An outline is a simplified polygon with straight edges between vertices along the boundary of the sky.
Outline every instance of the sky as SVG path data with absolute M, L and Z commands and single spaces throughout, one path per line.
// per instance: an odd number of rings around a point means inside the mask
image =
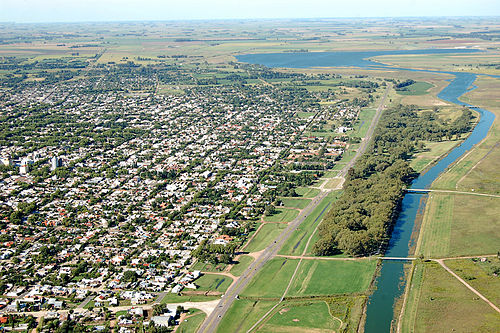
M 0 0 L 0 22 L 60 22 L 117 21 L 167 20 L 216 19 L 286 18 L 324 18 L 347 17 L 393 17 L 416 16 L 500 16 L 500 0 Z

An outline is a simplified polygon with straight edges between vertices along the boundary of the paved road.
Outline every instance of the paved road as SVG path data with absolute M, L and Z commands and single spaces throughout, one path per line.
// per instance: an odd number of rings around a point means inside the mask
M 265 264 L 275 256 L 293 232 L 318 205 L 327 195 L 331 190 L 322 191 L 305 209 L 303 209 L 298 215 L 277 238 L 275 241 L 265 248 L 261 255 L 250 265 L 240 277 L 227 291 L 220 301 L 217 307 L 206 319 L 199 328 L 198 332 L 214 333 L 219 323 L 237 297 L 244 289 L 252 279 Z M 339 176 L 344 177 L 355 162 L 366 150 L 371 139 L 375 128 L 381 116 L 389 90 L 388 86 L 365 137 L 354 157 L 344 167 L 340 172 Z
M 338 177 L 345 177 L 348 171 L 354 164 L 357 159 L 365 152 L 368 147 L 369 143 L 371 140 L 375 129 L 380 119 L 382 112 L 385 107 L 386 101 L 390 86 L 388 86 L 385 92 L 381 102 L 377 109 L 373 119 L 366 133 L 365 137 L 362 141 L 359 148 L 356 153 L 354 157 L 345 165 L 343 169 L 339 172 Z

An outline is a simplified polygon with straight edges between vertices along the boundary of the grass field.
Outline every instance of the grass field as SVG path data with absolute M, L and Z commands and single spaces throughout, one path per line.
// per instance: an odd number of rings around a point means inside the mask
M 498 239 L 500 239 L 500 198 L 492 198 L 467 195 L 450 195 L 433 193 L 428 200 L 421 232 L 422 238 L 418 253 L 428 257 L 439 257 L 473 255 L 492 254 L 498 252 Z
M 331 316 L 327 302 L 321 301 L 317 302 L 303 302 L 295 304 L 291 302 L 284 304 L 277 309 L 269 320 L 256 331 L 260 332 L 331 332 L 338 329 L 340 326 L 340 321 Z
M 299 260 L 294 259 L 278 258 L 274 258 L 265 264 L 265 265 L 255 277 L 251 281 L 241 295 L 247 297 L 262 297 L 277 298 L 281 297 L 286 288 Z
M 299 111 L 301 112 L 297 112 L 298 117 L 301 118 L 305 119 L 311 117 L 315 115 L 315 113 L 313 112 L 307 112 Z
M 176 332 L 181 333 L 196 333 L 198 328 L 204 320 L 206 318 L 206 314 L 205 313 L 200 311 L 194 314 L 188 318 L 183 321 L 178 327 L 176 331 Z
M 410 163 L 415 171 L 420 172 L 424 170 L 429 164 L 438 159 L 444 154 L 446 153 L 461 141 L 450 141 L 434 142 L 424 141 L 426 147 L 425 151 L 419 152 L 415 154 Z
M 182 295 L 180 296 L 176 294 L 171 293 L 167 293 L 165 297 L 163 298 L 161 302 L 162 304 L 171 303 L 195 302 L 205 302 L 220 299 L 220 296 L 214 296 L 192 295 Z
M 269 222 L 280 222 L 287 223 L 293 221 L 294 218 L 298 215 L 298 211 L 293 209 L 280 208 L 276 208 L 277 213 L 272 215 L 273 216 L 264 216 L 264 221 Z
M 434 261 L 423 264 L 423 272 L 420 285 L 412 285 L 413 296 L 408 299 L 407 309 L 411 309 L 411 314 L 404 315 L 403 332 L 447 332 L 451 331 L 462 332 L 495 332 L 500 324 L 500 315 L 458 281 Z
M 254 260 L 251 256 L 245 255 L 241 255 L 238 259 L 238 263 L 233 266 L 229 272 L 235 276 L 240 276 L 245 270 L 253 261 Z
M 197 290 L 204 291 L 214 291 L 225 292 L 230 285 L 234 281 L 230 277 L 222 275 L 214 274 L 204 274 L 194 282 L 198 286 Z
M 312 198 L 316 197 L 319 193 L 320 191 L 317 189 L 306 187 L 299 187 L 295 189 L 295 192 L 300 196 L 304 198 Z
M 459 182 L 457 188 L 461 190 L 466 190 L 473 189 L 478 193 L 500 194 L 500 169 L 498 166 L 498 162 L 500 159 L 500 144 L 497 143 L 487 154 L 484 158 L 480 160 L 472 170 L 468 173 L 466 177 Z
M 230 332 L 234 333 L 245 332 L 249 329 L 270 309 L 277 303 L 274 301 L 261 301 L 240 299 L 235 301 L 221 321 L 217 328 L 217 332 L 223 333 Z
M 296 276 L 292 284 L 287 296 L 302 296 L 325 295 L 356 293 L 361 293 L 366 291 L 372 279 L 377 264 L 376 260 L 343 261 L 315 260 L 303 260 Z
M 205 272 L 220 272 L 224 271 L 227 266 L 226 264 L 222 264 L 222 263 L 215 265 L 214 264 L 197 261 L 190 270 L 197 270 Z
M 433 87 L 433 85 L 427 82 L 417 82 L 405 88 L 408 90 L 398 90 L 397 93 L 401 95 L 423 95 L 428 94 L 428 90 Z
M 286 198 L 278 198 L 283 202 L 283 206 L 293 208 L 304 209 L 311 201 L 310 199 Z
M 305 219 L 284 244 L 278 253 L 288 255 L 301 255 L 303 252 L 309 238 L 314 231 L 316 227 L 320 222 L 323 216 L 331 206 L 330 205 L 337 199 L 341 192 L 339 190 L 328 194 L 320 203 Z
M 374 116 L 376 112 L 376 109 L 370 108 L 365 108 L 360 111 L 359 119 L 356 122 L 353 127 L 353 132 L 349 133 L 351 135 L 350 136 L 362 138 L 366 136 L 366 133 Z
M 446 260 L 445 264 L 474 288 L 495 304 L 500 305 L 500 279 L 497 274 L 500 270 L 500 260 L 496 257 L 492 257 L 483 262 L 479 259 L 464 259 Z
M 415 261 L 414 260 L 413 265 L 414 265 L 412 278 L 408 293 L 406 306 L 405 306 L 401 324 L 402 332 L 412 332 L 414 326 L 417 319 L 417 314 L 419 299 L 421 291 L 423 279 L 424 267 L 423 263 Z
M 286 224 L 270 223 L 264 225 L 257 233 L 253 239 L 250 242 L 243 250 L 250 252 L 255 252 L 263 250 L 266 246 L 270 244 L 287 226 Z

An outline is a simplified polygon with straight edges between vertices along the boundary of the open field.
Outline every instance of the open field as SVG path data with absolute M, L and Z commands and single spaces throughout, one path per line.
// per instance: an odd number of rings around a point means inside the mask
M 263 250 L 269 244 L 286 228 L 287 224 L 275 223 L 271 223 L 267 224 L 264 224 L 247 246 L 243 250 L 250 252 L 255 252 Z
M 195 290 L 204 291 L 214 291 L 225 292 L 230 285 L 234 281 L 229 277 L 224 275 L 212 274 L 204 274 L 194 282 L 199 287 Z
M 275 258 L 270 260 L 253 279 L 241 295 L 243 297 L 257 297 L 280 298 L 285 290 L 292 275 L 298 263 L 297 259 Z
M 250 256 L 246 255 L 242 255 L 237 259 L 238 263 L 233 266 L 229 272 L 235 276 L 240 276 L 245 270 L 253 261 L 254 259 Z
M 247 332 L 253 325 L 258 320 L 270 309 L 277 303 L 274 301 L 260 301 L 254 300 L 240 299 L 235 301 L 221 321 L 216 331 L 221 333 L 232 332 L 236 333 L 240 332 Z
M 500 306 L 500 279 L 497 277 L 500 272 L 500 260 L 496 257 L 485 258 L 484 262 L 479 259 L 463 259 L 447 260 L 445 261 L 446 265 L 475 289 L 492 302 L 498 306 Z
M 498 252 L 498 240 L 500 236 L 500 198 L 479 197 L 455 194 L 442 194 L 432 193 L 428 200 L 421 232 L 421 242 L 418 253 L 422 254 L 426 257 L 439 257 L 473 255 L 489 254 Z
M 440 158 L 444 154 L 446 153 L 456 145 L 460 144 L 460 141 L 449 141 L 435 142 L 431 142 L 425 141 L 425 150 L 414 155 L 412 159 L 410 164 L 415 171 L 420 172 L 422 171 L 433 162 Z
M 271 318 L 264 323 L 256 332 L 318 332 L 330 332 L 339 328 L 341 322 L 330 315 L 329 307 L 325 301 L 317 301 L 315 302 L 302 302 L 295 304 L 295 302 L 286 303 L 277 308 Z
M 264 216 L 264 221 L 269 222 L 275 222 L 286 223 L 290 222 L 298 215 L 298 211 L 293 209 L 279 208 L 280 207 L 276 208 L 276 213 L 270 216 Z
M 293 233 L 283 246 L 279 253 L 279 254 L 290 255 L 301 255 L 303 252 L 309 238 L 314 231 L 316 227 L 320 222 L 323 216 L 328 210 L 340 194 L 340 191 L 335 191 L 328 194 L 317 207 L 313 210 Z
M 197 270 L 205 272 L 221 272 L 225 270 L 227 266 L 226 264 L 220 263 L 215 265 L 211 263 L 207 263 L 199 261 L 198 261 L 190 268 L 193 270 Z
M 414 82 L 416 83 L 410 85 L 405 88 L 408 90 L 398 90 L 397 93 L 401 95 L 412 95 L 416 96 L 428 94 L 429 93 L 429 89 L 433 87 L 433 85 L 427 82 Z
M 313 198 L 318 195 L 320 191 L 317 189 L 306 187 L 299 187 L 295 189 L 295 192 L 300 196 L 304 198 Z
M 375 59 L 383 63 L 405 68 L 418 68 L 436 70 L 467 71 L 477 73 L 481 73 L 500 74 L 500 71 L 494 67 L 482 67 L 477 65 L 482 64 L 496 64 L 498 57 L 491 55 L 483 55 L 479 54 L 467 55 L 462 54 L 458 55 L 448 54 L 444 55 L 430 54 L 423 54 L 421 55 L 387 55 L 376 57 Z
M 181 333 L 196 333 L 198 328 L 206 317 L 205 313 L 200 311 L 194 314 L 182 322 L 177 329 L 176 332 Z
M 443 332 L 447 331 L 468 332 L 493 332 L 500 326 L 500 315 L 441 267 L 438 263 L 428 262 L 423 265 L 423 273 L 412 286 L 411 296 L 408 300 L 407 308 L 410 313 L 405 314 L 403 324 L 404 332 Z
M 303 209 L 312 201 L 309 199 L 287 198 L 280 198 L 278 199 L 282 201 L 284 207 L 294 208 Z
M 303 260 L 297 274 L 287 295 L 288 296 L 303 296 L 324 295 L 362 293 L 366 291 L 372 279 L 377 264 L 377 260 L 341 261 L 315 260 Z
M 174 303 L 193 302 L 205 302 L 220 299 L 220 296 L 215 296 L 193 295 L 189 295 L 183 294 L 179 296 L 179 295 L 171 293 L 167 293 L 163 299 L 161 301 L 162 304 Z
M 353 131 L 349 133 L 351 135 L 350 136 L 362 138 L 366 136 L 366 133 L 374 116 L 376 112 L 376 109 L 372 108 L 365 108 L 360 111 L 360 113 L 359 117 L 353 127 Z

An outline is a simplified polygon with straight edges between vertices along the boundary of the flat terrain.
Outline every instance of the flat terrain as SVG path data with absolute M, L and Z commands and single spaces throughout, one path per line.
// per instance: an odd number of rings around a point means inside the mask
M 264 216 L 264 221 L 269 222 L 275 222 L 286 223 L 290 222 L 298 215 L 298 211 L 293 209 L 280 208 L 276 208 L 276 213 L 270 216 Z
M 233 265 L 233 266 L 229 272 L 235 276 L 240 276 L 251 263 L 254 259 L 250 256 L 246 255 L 242 255 L 237 259 L 237 263 Z
M 239 332 L 245 332 L 276 303 L 273 301 L 264 301 L 240 299 L 241 300 L 236 300 L 223 318 L 217 328 L 217 332 L 223 333 L 230 332 L 238 333 Z
M 498 239 L 500 239 L 500 198 L 494 198 L 455 194 L 442 194 L 432 193 L 428 200 L 421 232 L 422 241 L 419 252 L 426 257 L 444 257 L 489 254 L 496 253 L 498 249 Z
M 324 300 L 319 302 L 303 302 L 296 304 L 290 302 L 283 305 L 278 308 L 279 310 L 275 311 L 273 316 L 263 325 L 256 331 L 261 332 L 319 332 L 330 332 L 339 328 L 340 326 L 340 321 L 331 316 L 328 305 Z
M 422 152 L 418 152 L 412 159 L 410 164 L 415 171 L 420 172 L 422 171 L 433 162 L 440 158 L 444 154 L 446 153 L 455 146 L 459 144 L 462 141 L 444 141 L 440 142 L 422 142 L 425 144 L 425 148 Z
M 372 279 L 377 264 L 377 260 L 347 261 L 309 260 L 303 260 L 297 274 L 287 295 L 290 296 L 303 296 L 324 295 L 362 293 L 366 291 Z
M 245 290 L 241 294 L 242 297 L 256 297 L 279 298 L 281 297 L 287 286 L 298 263 L 298 259 L 273 258 L 265 265 L 257 275 L 249 284 Z
M 463 259 L 446 260 L 444 263 L 458 275 L 465 280 L 475 289 L 495 304 L 500 305 L 500 280 L 498 276 L 500 272 L 500 260 L 496 257 L 491 257 L 487 258 Z
M 180 324 L 176 331 L 176 332 L 181 333 L 196 333 L 198 328 L 206 317 L 205 313 L 200 311 L 195 313 L 191 315 L 186 319 L 182 322 Z
M 306 187 L 299 187 L 295 189 L 295 192 L 300 196 L 304 198 L 313 198 L 319 194 L 319 190 L 317 189 Z
M 279 253 L 279 254 L 290 255 L 301 255 L 303 252 L 308 241 L 315 229 L 321 221 L 324 215 L 340 194 L 340 191 L 336 191 L 328 194 L 312 212 L 296 230 L 292 234 L 290 238 L 285 243 Z M 310 244 L 314 244 L 311 240 Z
M 311 200 L 310 199 L 294 198 L 282 198 L 278 199 L 281 200 L 283 204 L 284 207 L 301 209 L 305 208 L 309 204 Z
M 279 223 L 269 223 L 263 225 L 261 229 L 256 233 L 254 238 L 250 242 L 244 249 L 245 251 L 250 252 L 255 252 L 263 250 L 267 245 L 271 242 L 285 229 L 287 225 Z
M 212 274 L 204 274 L 194 282 L 199 287 L 195 290 L 204 291 L 215 291 L 224 292 L 229 286 L 233 281 L 230 277 L 224 275 Z
M 446 271 L 438 263 L 430 262 L 424 264 L 422 277 L 414 280 L 413 289 L 407 308 L 408 313 L 403 322 L 404 332 L 446 332 L 450 331 L 463 332 L 495 332 L 500 324 L 500 315 Z

